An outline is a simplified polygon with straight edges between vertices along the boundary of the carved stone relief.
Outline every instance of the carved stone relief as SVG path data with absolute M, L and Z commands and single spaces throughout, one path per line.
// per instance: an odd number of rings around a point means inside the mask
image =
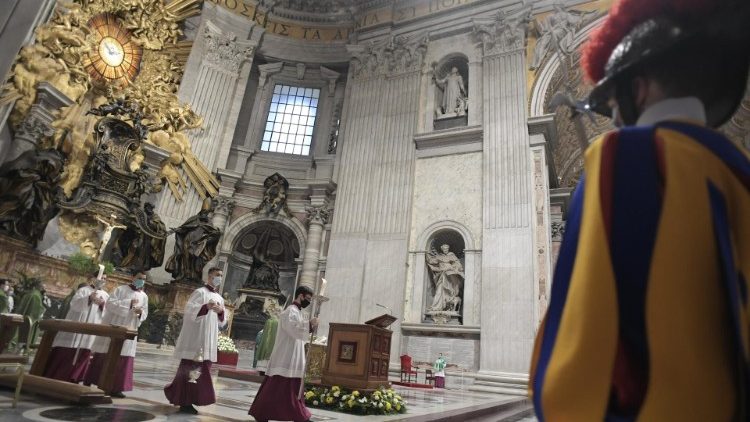
M 386 40 L 376 44 L 372 43 L 366 44 L 361 51 L 357 52 L 352 60 L 352 68 L 355 79 L 365 79 L 374 77 L 419 71 L 423 65 L 423 61 L 427 48 L 428 36 L 415 36 L 411 37 L 401 36 L 392 36 Z
M 536 21 L 534 26 L 538 37 L 530 67 L 531 70 L 536 70 L 541 66 L 547 56 L 552 52 L 556 52 L 564 57 L 569 57 L 574 53 L 575 49 L 574 40 L 576 32 L 586 23 L 590 22 L 596 15 L 597 11 L 584 12 L 576 10 L 567 10 L 563 2 L 558 1 L 553 4 L 553 13 L 542 19 Z
M 476 39 L 481 43 L 484 55 L 489 56 L 522 49 L 524 46 L 528 24 L 531 20 L 532 5 L 524 5 L 521 8 L 509 13 L 502 10 L 498 11 L 492 18 L 478 19 L 473 19 L 473 33 Z
M 206 27 L 204 33 L 206 52 L 204 59 L 206 62 L 219 68 L 233 73 L 237 73 L 243 62 L 252 58 L 254 51 L 254 47 L 249 46 L 237 41 L 236 35 L 230 32 L 226 34 L 216 32 L 208 27 Z

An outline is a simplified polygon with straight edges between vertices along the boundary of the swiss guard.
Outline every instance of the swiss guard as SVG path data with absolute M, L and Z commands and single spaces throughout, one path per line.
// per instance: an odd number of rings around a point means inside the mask
M 595 85 L 586 108 L 612 118 L 618 129 L 596 140 L 585 153 L 584 173 L 572 198 L 564 239 L 554 275 L 549 309 L 537 336 L 530 377 L 530 392 L 539 421 L 749 421 L 750 351 L 748 284 L 750 273 L 750 155 L 716 130 L 735 113 L 746 91 L 750 45 L 750 3 L 746 0 L 621 0 L 614 3 L 607 18 L 584 47 L 582 61 L 586 74 Z

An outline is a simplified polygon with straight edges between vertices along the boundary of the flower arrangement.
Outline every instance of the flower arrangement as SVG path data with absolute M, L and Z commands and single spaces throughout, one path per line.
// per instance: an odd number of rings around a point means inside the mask
M 218 335 L 218 344 L 217 348 L 219 352 L 234 353 L 238 353 L 238 351 L 233 340 L 229 337 L 224 335 Z
M 305 402 L 308 406 L 324 409 L 364 415 L 392 414 L 405 413 L 407 402 L 398 394 L 392 389 L 387 389 L 382 387 L 368 395 L 362 394 L 358 391 L 349 391 L 336 386 L 330 388 L 326 387 L 319 387 L 307 386 L 305 394 Z

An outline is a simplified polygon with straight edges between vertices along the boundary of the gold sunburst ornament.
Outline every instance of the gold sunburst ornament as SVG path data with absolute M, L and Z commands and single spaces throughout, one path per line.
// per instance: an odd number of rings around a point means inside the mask
M 95 81 L 109 83 L 121 83 L 126 84 L 131 82 L 139 72 L 143 52 L 141 46 L 133 42 L 130 32 L 122 26 L 118 18 L 114 14 L 104 13 L 91 18 L 88 25 L 96 39 L 96 48 L 91 51 L 84 63 L 88 72 Z

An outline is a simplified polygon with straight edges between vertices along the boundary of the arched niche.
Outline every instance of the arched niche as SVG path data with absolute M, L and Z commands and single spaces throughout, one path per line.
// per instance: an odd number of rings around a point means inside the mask
M 476 321 L 477 298 L 475 296 L 480 254 L 475 248 L 474 238 L 466 226 L 454 221 L 439 221 L 424 230 L 418 238 L 419 250 L 413 252 L 414 305 L 420 316 L 420 323 L 433 324 L 474 325 Z M 440 282 L 456 283 L 456 286 L 442 291 L 444 297 L 436 300 L 436 296 L 441 288 Z M 461 271 L 455 271 L 445 279 L 440 279 L 440 269 L 449 269 Z M 442 250 L 442 245 L 447 245 L 447 251 Z
M 433 71 L 432 88 L 434 92 L 434 101 L 433 126 L 437 130 L 463 126 L 468 126 L 468 113 L 472 110 L 469 101 L 469 64 L 468 57 L 461 53 L 451 53 L 436 62 L 432 63 Z
M 252 262 L 252 251 L 255 245 L 254 240 L 258 240 L 263 231 L 270 228 L 272 232 L 268 244 L 268 258 L 279 267 L 279 286 L 283 294 L 287 297 L 292 294 L 296 280 L 298 262 L 300 255 L 300 251 L 304 250 L 306 240 L 302 224 L 294 219 L 283 217 L 268 217 L 256 214 L 245 214 L 232 223 L 227 230 L 222 245 L 222 252 L 229 256 L 224 291 L 234 301 L 237 297 L 237 289 L 242 287 L 248 276 Z

